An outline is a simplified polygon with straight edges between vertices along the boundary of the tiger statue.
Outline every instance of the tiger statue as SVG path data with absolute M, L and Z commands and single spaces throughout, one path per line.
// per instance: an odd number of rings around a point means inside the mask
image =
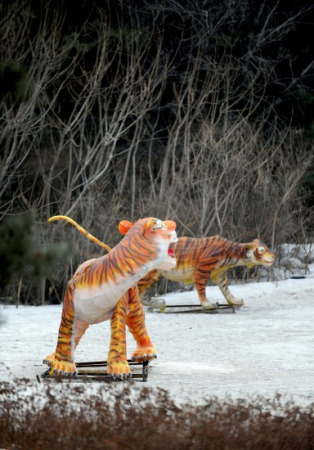
M 267 246 L 256 239 L 249 243 L 237 243 L 226 239 L 217 235 L 212 237 L 196 238 L 183 237 L 179 238 L 176 243 L 170 244 L 176 256 L 176 266 L 167 272 L 163 270 L 156 269 L 150 272 L 141 279 L 138 283 L 139 292 L 142 304 L 163 310 L 165 307 L 165 301 L 159 298 L 155 299 L 147 296 L 146 292 L 161 276 L 169 280 L 177 282 L 183 282 L 186 284 L 194 284 L 201 304 L 204 309 L 212 309 L 216 307 L 206 298 L 206 286 L 209 279 L 219 288 L 229 305 L 235 305 L 239 307 L 244 304 L 243 300 L 235 297 L 231 293 L 228 287 L 228 280 L 227 273 L 228 269 L 240 266 L 245 266 L 250 268 L 254 266 L 261 265 L 269 267 L 273 264 L 275 256 L 267 247 Z
M 92 259 L 85 262 L 78 267 L 73 277 L 68 283 L 64 297 L 61 320 L 56 348 L 55 352 L 45 358 L 44 361 L 50 368 L 49 374 L 54 375 L 75 376 L 77 372 L 74 360 L 74 351 L 89 325 L 98 323 L 111 319 L 111 338 L 107 364 L 107 374 L 113 378 L 125 379 L 131 376 L 126 354 L 126 324 L 138 345 L 131 358 L 140 362 L 156 358 L 156 351 L 146 330 L 144 313 L 136 283 L 148 272 L 156 269 L 161 270 L 168 270 L 174 267 L 176 262 L 174 253 L 170 245 L 176 242 L 176 223 L 170 220 L 164 221 L 151 217 L 138 220 L 135 224 L 128 221 L 119 222 L 119 231 L 126 236 L 112 249 L 103 245 L 110 252 L 102 257 Z M 74 225 L 89 238 L 99 242 L 67 216 L 54 216 L 48 221 L 65 220 Z

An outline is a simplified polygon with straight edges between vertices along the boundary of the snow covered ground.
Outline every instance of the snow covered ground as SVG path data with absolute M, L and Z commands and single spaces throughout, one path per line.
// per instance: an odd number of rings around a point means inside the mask
M 173 313 L 169 307 L 165 313 L 146 313 L 146 321 L 149 332 L 158 352 L 158 359 L 151 363 L 147 383 L 130 382 L 138 391 L 144 387 L 163 388 L 169 391 L 171 397 L 180 403 L 187 401 L 201 405 L 208 397 L 216 396 L 222 399 L 229 396 L 235 399 L 259 395 L 271 397 L 278 393 L 304 407 L 314 402 L 314 360 L 313 356 L 314 342 L 314 278 L 309 275 L 303 279 L 289 279 L 273 283 L 265 282 L 230 286 L 233 295 L 244 299 L 245 305 L 235 313 L 221 312 L 215 314 L 201 313 Z M 0 306 L 1 321 L 0 380 L 7 380 L 17 377 L 26 377 L 37 382 L 35 377 L 46 369 L 41 360 L 55 349 L 62 305 L 37 307 L 29 306 Z M 109 345 L 109 322 L 89 327 L 76 352 L 76 361 L 106 359 Z M 196 291 L 169 294 L 165 296 L 167 304 L 198 303 Z M 213 301 L 223 302 L 217 287 L 207 287 L 207 295 Z M 128 333 L 128 357 L 132 352 L 135 343 Z

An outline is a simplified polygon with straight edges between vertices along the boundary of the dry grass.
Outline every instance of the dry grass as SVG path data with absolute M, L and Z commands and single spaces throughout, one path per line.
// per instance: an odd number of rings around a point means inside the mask
M 249 400 L 220 400 L 211 397 L 203 406 L 195 406 L 188 404 L 178 407 L 162 389 L 158 393 L 147 388 L 134 389 L 131 384 L 106 384 L 91 390 L 85 385 L 66 385 L 62 384 L 40 385 L 40 390 L 26 380 L 18 380 L 13 384 L 0 382 L 0 449 L 77 449 L 104 449 L 108 450 L 123 449 L 208 449 L 314 449 L 314 404 L 303 410 L 292 402 L 284 402 L 280 396 L 270 400 L 259 397 Z

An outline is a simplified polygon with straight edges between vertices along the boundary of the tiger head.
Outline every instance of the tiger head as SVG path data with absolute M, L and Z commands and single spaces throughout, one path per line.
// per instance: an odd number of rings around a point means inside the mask
M 249 243 L 244 244 L 246 251 L 245 257 L 248 261 L 248 266 L 252 267 L 256 265 L 270 266 L 273 264 L 275 257 L 274 253 L 271 252 L 266 245 L 262 243 L 257 239 L 256 239 Z
M 176 225 L 175 221 L 167 220 L 163 221 L 159 219 L 150 217 L 141 219 L 134 223 L 124 220 L 120 222 L 118 228 L 121 234 L 126 235 L 127 240 L 127 244 L 135 257 L 139 264 L 147 266 L 150 270 L 155 269 L 169 270 L 175 267 L 176 263 L 176 259 L 173 249 L 169 248 L 170 244 L 177 242 Z

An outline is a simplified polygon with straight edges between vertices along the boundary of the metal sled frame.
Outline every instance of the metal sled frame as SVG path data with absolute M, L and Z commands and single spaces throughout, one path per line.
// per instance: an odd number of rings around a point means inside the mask
M 165 313 L 201 313 L 210 314 L 217 313 L 217 312 L 225 310 L 230 312 L 235 313 L 236 309 L 235 305 L 224 304 L 220 304 L 217 302 L 215 303 L 216 307 L 215 308 L 206 310 L 203 308 L 201 304 L 182 304 L 166 305 Z M 168 311 L 168 307 L 169 309 L 171 308 L 171 311 Z
M 43 380 L 54 380 L 58 382 L 85 381 L 103 381 L 107 382 L 118 381 L 124 381 L 118 378 L 114 378 L 108 374 L 106 369 L 107 365 L 107 361 L 91 361 L 89 362 L 78 362 L 75 364 L 78 370 L 77 375 L 69 377 L 60 375 L 50 375 L 50 368 L 40 375 L 36 375 L 37 380 L 39 383 Z M 132 371 L 131 377 L 124 380 L 134 380 L 139 381 L 146 382 L 148 378 L 148 369 L 149 361 L 137 362 L 132 360 L 128 360 L 129 366 L 142 366 L 142 373 L 133 373 Z M 100 371 L 99 368 L 104 368 Z

